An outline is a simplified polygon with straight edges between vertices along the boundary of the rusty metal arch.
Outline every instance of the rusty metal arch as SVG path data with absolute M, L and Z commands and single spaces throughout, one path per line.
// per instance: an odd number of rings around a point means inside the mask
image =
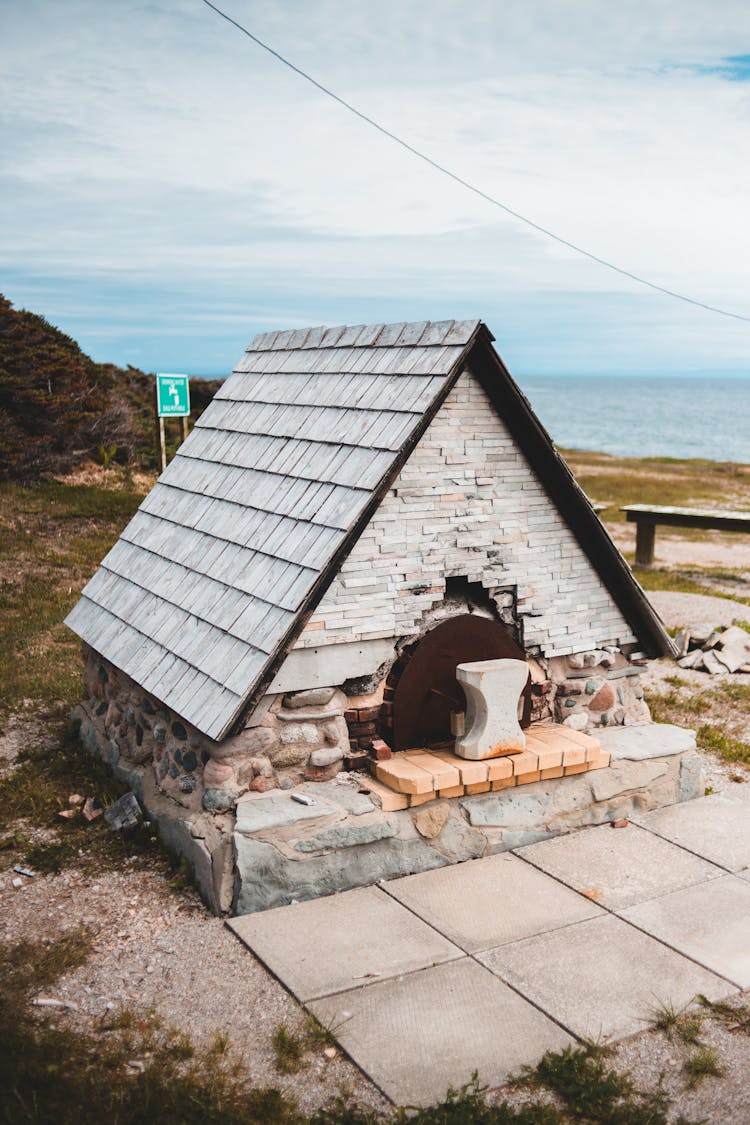
M 393 748 L 397 750 L 431 746 L 451 742 L 450 712 L 465 710 L 464 694 L 455 676 L 456 664 L 472 661 L 502 658 L 526 659 L 525 655 L 506 628 L 497 622 L 475 614 L 463 614 L 445 620 L 428 632 L 413 648 L 395 689 L 393 700 Z M 531 705 L 530 680 L 525 690 L 521 726 L 529 726 Z

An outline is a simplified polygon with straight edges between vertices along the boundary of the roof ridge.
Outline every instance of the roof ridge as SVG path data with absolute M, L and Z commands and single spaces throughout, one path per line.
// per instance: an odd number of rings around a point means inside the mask
M 322 349 L 350 347 L 389 347 L 452 346 L 466 344 L 481 323 L 480 317 L 468 320 L 425 321 L 340 325 L 332 327 L 320 326 L 263 332 L 256 335 L 247 348 L 246 352 Z

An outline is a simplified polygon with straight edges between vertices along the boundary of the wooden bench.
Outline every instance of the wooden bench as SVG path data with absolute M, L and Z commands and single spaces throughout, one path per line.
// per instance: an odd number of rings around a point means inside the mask
M 621 511 L 625 512 L 627 521 L 636 523 L 636 546 L 635 563 L 639 566 L 650 567 L 654 562 L 655 528 L 657 524 L 735 532 L 750 532 L 750 513 L 715 509 L 694 509 L 640 505 L 622 506 Z

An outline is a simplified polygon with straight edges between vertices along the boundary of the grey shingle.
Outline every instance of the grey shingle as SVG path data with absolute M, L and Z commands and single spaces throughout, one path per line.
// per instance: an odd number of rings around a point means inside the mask
M 84 640 L 163 703 L 212 738 L 221 738 L 231 729 L 306 610 L 314 588 L 320 596 L 333 575 L 332 564 L 342 544 L 398 467 L 398 458 L 438 396 L 446 392 L 478 321 L 290 329 L 259 334 L 254 340 L 108 555 L 66 620 Z

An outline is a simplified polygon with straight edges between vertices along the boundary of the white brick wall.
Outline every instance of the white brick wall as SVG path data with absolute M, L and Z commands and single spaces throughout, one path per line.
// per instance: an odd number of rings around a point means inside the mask
M 519 612 L 524 620 L 524 643 L 552 656 L 636 640 L 581 548 L 552 504 L 473 374 L 463 373 L 332 584 L 294 647 L 303 648 L 356 640 L 410 636 L 418 632 L 423 615 L 443 599 L 446 576 L 464 576 L 487 587 L 517 586 Z

